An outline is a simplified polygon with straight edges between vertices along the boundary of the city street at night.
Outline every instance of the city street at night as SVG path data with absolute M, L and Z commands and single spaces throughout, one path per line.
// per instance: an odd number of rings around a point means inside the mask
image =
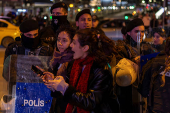
M 170 113 L 170 60 L 170 0 L 0 0 L 0 113 Z

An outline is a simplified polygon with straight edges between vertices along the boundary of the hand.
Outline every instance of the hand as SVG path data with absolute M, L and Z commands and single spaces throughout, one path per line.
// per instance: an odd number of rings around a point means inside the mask
M 46 71 L 38 66 L 36 66 L 37 68 L 43 72 L 44 72 Z M 41 77 L 39 73 L 37 76 Z
M 50 81 L 46 82 L 46 86 L 52 89 L 56 89 L 54 90 L 59 91 L 64 95 L 66 88 L 67 90 L 68 84 L 68 82 L 67 84 L 62 76 L 58 76 L 53 80 L 48 80 Z
M 38 77 L 41 77 L 44 82 L 46 81 L 43 75 L 37 74 Z M 36 68 L 43 72 L 44 72 L 46 71 L 38 66 L 36 66 Z M 35 72 L 34 71 L 34 73 L 35 73 Z
M 44 75 L 40 78 L 42 78 L 44 82 L 48 82 L 49 80 L 53 80 L 54 78 L 54 74 L 49 72 L 45 72 L 43 73 Z

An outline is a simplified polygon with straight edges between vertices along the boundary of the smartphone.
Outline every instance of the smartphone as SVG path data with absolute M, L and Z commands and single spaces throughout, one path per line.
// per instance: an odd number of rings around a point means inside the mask
M 31 70 L 35 72 L 36 74 L 40 74 L 40 76 L 44 75 L 43 72 L 34 65 L 32 65 Z

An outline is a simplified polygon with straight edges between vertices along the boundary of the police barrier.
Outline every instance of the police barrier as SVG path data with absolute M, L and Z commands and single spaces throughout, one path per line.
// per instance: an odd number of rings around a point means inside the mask
M 4 110 L 9 113 L 48 113 L 51 105 L 52 98 L 50 95 L 51 91 L 45 86 L 41 78 L 36 75 L 31 69 L 31 65 L 36 65 L 46 70 L 48 70 L 49 66 L 49 62 L 51 58 L 52 57 L 44 56 L 33 56 L 15 55 L 11 55 L 6 59 L 4 63 L 3 76 L 8 83 L 8 94 L 6 94 L 2 97 L 0 106 L 2 111 L 3 110 Z M 3 98 L 5 97 L 6 99 Z

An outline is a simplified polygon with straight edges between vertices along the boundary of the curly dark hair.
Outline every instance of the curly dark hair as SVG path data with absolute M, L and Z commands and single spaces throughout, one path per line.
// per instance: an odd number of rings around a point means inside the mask
M 71 40 L 71 43 L 73 41 L 73 37 L 74 37 L 76 31 L 73 27 L 69 26 L 63 26 L 58 29 L 60 30 L 57 30 L 56 35 L 57 39 L 59 34 L 60 33 L 64 31 L 68 34 Z M 56 42 L 56 49 L 58 52 L 57 44 Z M 69 45 L 68 49 L 71 50 L 70 46 Z
M 71 40 L 72 41 L 76 31 L 73 27 L 69 26 L 63 26 L 58 29 L 60 30 L 57 30 L 56 34 L 57 38 L 59 34 L 60 33 L 64 31 L 68 34 Z
M 113 40 L 109 39 L 105 34 L 100 32 L 99 30 L 93 28 L 91 29 L 86 29 L 78 30 L 76 33 L 77 37 L 78 35 L 78 40 L 80 44 L 81 47 L 82 45 L 82 47 L 86 45 L 90 46 L 88 51 L 90 56 L 93 56 L 95 61 L 97 61 L 97 62 L 100 66 L 104 66 L 108 63 L 110 63 L 112 59 L 114 54 L 117 53 L 116 50 L 115 44 Z M 98 37 L 99 35 L 99 39 Z

